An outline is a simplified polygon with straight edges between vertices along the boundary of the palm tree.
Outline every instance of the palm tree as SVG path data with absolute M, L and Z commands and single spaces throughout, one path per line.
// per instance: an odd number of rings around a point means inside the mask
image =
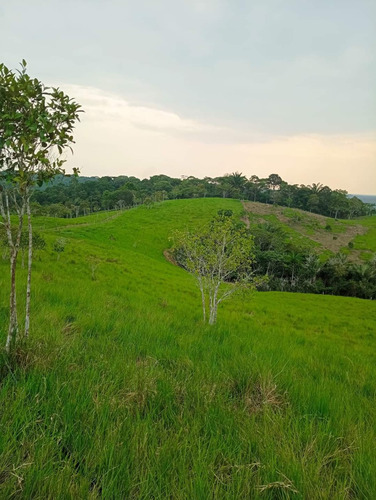
M 311 253 L 305 257 L 305 260 L 303 266 L 308 276 L 308 279 L 311 284 L 316 282 L 316 278 L 322 267 L 319 256 L 313 253 Z
M 241 173 L 237 172 L 232 172 L 228 177 L 228 181 L 231 186 L 236 189 L 240 189 L 244 188 L 244 186 L 247 180 L 245 176 Z
M 227 182 L 230 187 L 231 193 L 234 196 L 239 196 L 244 195 L 244 191 L 246 186 L 247 180 L 245 176 L 241 173 L 237 172 L 234 172 L 227 176 L 226 177 Z
M 319 183 L 314 183 L 311 185 L 307 186 L 312 192 L 312 194 L 318 194 L 323 191 L 323 190 L 325 187 L 323 184 Z

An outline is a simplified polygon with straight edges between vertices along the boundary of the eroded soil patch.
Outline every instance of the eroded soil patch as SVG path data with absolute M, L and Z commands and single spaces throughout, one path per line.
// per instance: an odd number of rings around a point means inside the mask
M 245 210 L 249 215 L 242 219 L 249 228 L 251 222 L 258 223 L 263 223 L 267 221 L 267 217 L 275 216 L 279 222 L 286 225 L 305 237 L 319 244 L 325 249 L 335 253 L 339 252 L 344 247 L 348 247 L 349 244 L 356 236 L 366 234 L 367 228 L 359 224 L 354 224 L 350 225 L 318 214 L 309 213 L 299 209 L 294 209 L 256 202 L 243 202 L 243 206 Z M 357 252 L 351 252 L 349 258 L 353 260 L 360 260 Z

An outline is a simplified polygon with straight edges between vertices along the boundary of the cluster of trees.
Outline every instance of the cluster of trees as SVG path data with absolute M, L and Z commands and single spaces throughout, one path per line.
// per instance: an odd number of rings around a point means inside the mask
M 265 291 L 284 291 L 352 296 L 367 299 L 376 299 L 376 256 L 367 262 L 361 263 L 350 262 L 343 252 L 328 258 L 314 253 L 312 249 L 292 240 L 281 226 L 269 222 L 255 225 L 248 229 L 241 223 L 235 221 L 230 211 L 221 211 L 206 228 L 195 233 L 175 233 L 173 254 L 176 262 L 195 277 L 202 295 L 203 315 L 205 320 L 207 306 L 209 311 L 209 323 L 215 323 L 218 304 L 239 289 L 240 285 L 253 286 Z
M 363 202 L 357 197 L 349 197 L 345 190 L 333 190 L 321 184 L 303 185 L 289 184 L 275 173 L 266 178 L 259 178 L 254 175 L 248 179 L 240 173 L 235 172 L 221 177 L 200 179 L 195 177 L 173 178 L 163 175 L 157 175 L 141 180 L 135 177 L 121 176 L 117 177 L 83 178 L 67 180 L 62 177 L 58 178 L 52 186 L 36 191 L 33 197 L 33 211 L 38 214 L 62 217 L 75 217 L 102 210 L 126 208 L 143 203 L 150 204 L 168 199 L 204 197 L 215 197 L 234 198 L 297 208 L 336 218 L 351 218 L 375 213 L 375 206 Z
M 376 255 L 368 261 L 363 263 L 357 263 L 349 261 L 346 253 L 339 253 L 329 258 L 315 254 L 311 248 L 303 247 L 290 239 L 283 227 L 272 223 L 256 224 L 251 230 L 255 246 L 254 253 L 254 271 L 256 275 L 264 276 L 268 278 L 261 287 L 262 290 L 286 291 L 340 295 L 371 299 L 376 299 Z

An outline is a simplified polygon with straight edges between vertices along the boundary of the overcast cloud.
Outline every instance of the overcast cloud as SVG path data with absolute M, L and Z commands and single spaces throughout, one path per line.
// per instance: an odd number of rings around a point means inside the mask
M 28 61 L 29 72 L 47 83 L 59 85 L 82 104 L 86 113 L 77 130 L 74 162 L 85 175 L 136 175 L 140 177 L 156 174 L 214 176 L 237 170 L 249 175 L 267 175 L 274 171 L 290 182 L 303 183 L 321 182 L 354 192 L 375 194 L 376 190 L 376 77 L 375 64 L 376 2 L 366 0 L 284 0 L 227 1 L 221 0 L 100 1 L 15 0 L 0 4 L 0 44 L 3 62 L 14 68 L 23 57 Z

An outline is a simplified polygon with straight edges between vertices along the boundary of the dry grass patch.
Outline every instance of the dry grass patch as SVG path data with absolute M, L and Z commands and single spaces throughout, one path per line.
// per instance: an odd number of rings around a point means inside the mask
M 273 498 L 279 498 L 278 494 L 283 498 L 289 498 L 290 493 L 298 494 L 299 492 L 294 485 L 292 481 L 283 474 L 279 472 L 282 480 L 272 482 L 259 486 L 258 489 L 261 493 L 266 492 L 271 492 Z
M 239 405 L 245 408 L 249 413 L 253 414 L 262 412 L 268 409 L 274 411 L 279 411 L 288 406 L 287 394 L 279 390 L 272 376 L 268 375 L 269 376 L 263 376 L 253 381 L 234 381 L 230 390 L 230 397 Z
M 222 464 L 214 464 L 212 468 L 212 472 L 214 476 L 216 481 L 224 485 L 229 484 L 233 480 L 235 476 L 239 474 L 244 475 L 245 473 L 250 476 L 253 476 L 258 473 L 262 466 L 261 462 L 256 462 L 244 464 L 236 464 L 226 463 L 226 460 L 222 459 Z

